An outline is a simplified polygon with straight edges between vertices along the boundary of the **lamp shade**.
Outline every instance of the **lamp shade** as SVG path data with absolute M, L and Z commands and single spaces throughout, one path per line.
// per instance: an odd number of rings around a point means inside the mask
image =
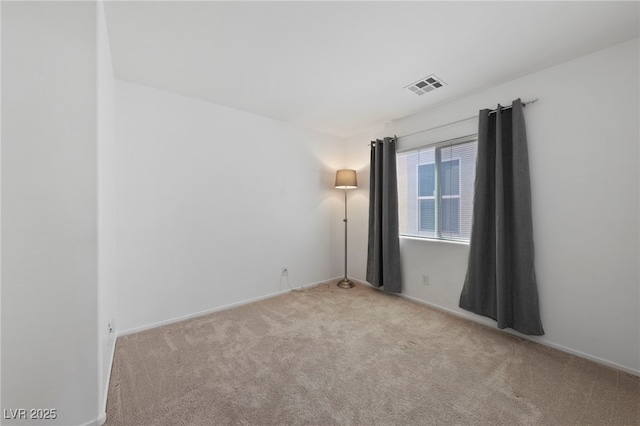
M 357 178 L 355 170 L 347 169 L 342 169 L 337 171 L 336 175 L 335 186 L 337 188 L 344 189 L 348 189 L 357 188 Z

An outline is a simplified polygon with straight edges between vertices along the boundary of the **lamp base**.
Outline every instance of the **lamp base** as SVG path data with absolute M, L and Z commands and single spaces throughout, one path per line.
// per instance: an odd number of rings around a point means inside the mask
M 345 278 L 338 282 L 337 285 L 340 288 L 348 289 L 354 287 L 354 283 L 347 278 L 345 276 Z

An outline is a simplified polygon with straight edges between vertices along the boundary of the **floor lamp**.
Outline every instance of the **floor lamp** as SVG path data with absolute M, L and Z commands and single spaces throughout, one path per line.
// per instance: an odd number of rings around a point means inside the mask
M 335 184 L 335 188 L 344 189 L 345 204 L 344 202 L 345 210 L 344 218 L 345 240 L 344 262 L 345 266 L 344 278 L 336 284 L 338 287 L 347 289 L 354 287 L 354 283 L 348 279 L 347 274 L 347 189 L 352 189 L 357 188 L 357 179 L 355 170 L 345 169 L 337 170 Z

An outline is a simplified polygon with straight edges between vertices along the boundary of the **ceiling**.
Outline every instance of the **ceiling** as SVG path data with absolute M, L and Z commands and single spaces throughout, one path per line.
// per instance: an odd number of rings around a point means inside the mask
M 347 137 L 386 122 L 639 36 L 640 3 L 636 2 L 234 2 L 199 1 L 193 2 L 108 1 L 105 7 L 114 71 L 117 78 L 196 98 L 341 137 Z M 436 74 L 445 84 L 421 97 L 403 88 L 430 74 Z

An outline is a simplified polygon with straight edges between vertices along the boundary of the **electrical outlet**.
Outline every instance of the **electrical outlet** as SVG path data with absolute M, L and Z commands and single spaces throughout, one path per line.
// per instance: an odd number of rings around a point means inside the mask
M 282 270 L 282 276 L 288 276 L 288 269 L 287 267 L 283 267 Z
M 429 286 L 429 275 L 425 274 L 422 274 L 422 284 L 426 286 Z

